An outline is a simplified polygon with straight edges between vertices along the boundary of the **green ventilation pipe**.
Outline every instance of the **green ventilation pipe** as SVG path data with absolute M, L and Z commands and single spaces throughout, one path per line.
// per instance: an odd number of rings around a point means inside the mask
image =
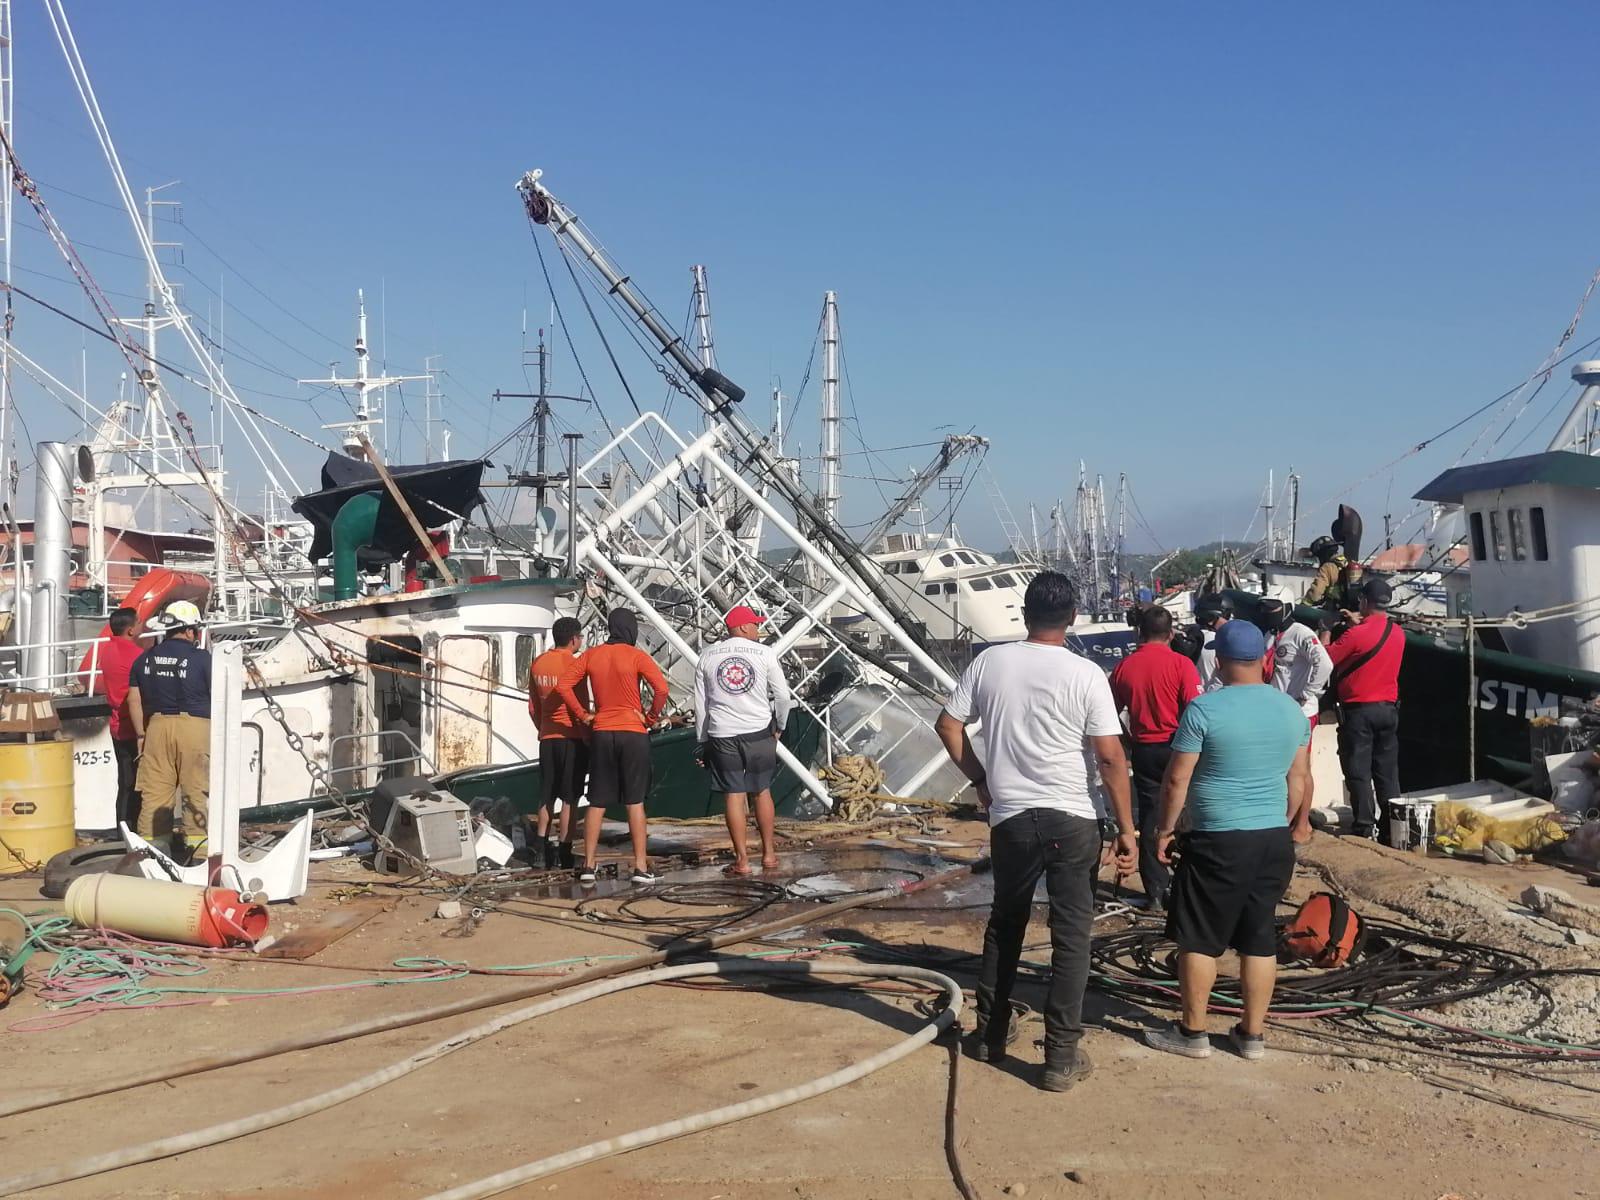
M 339 601 L 355 599 L 359 593 L 358 550 L 371 544 L 381 504 L 380 493 L 366 492 L 352 497 L 343 504 L 334 518 L 331 529 L 334 585 L 334 600 Z

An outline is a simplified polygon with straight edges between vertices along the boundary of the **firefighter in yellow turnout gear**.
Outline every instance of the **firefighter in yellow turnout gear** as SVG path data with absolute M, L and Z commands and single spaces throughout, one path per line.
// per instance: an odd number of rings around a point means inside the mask
M 137 784 L 143 799 L 136 832 L 147 841 L 170 838 L 179 860 L 205 841 L 209 802 L 210 758 L 211 654 L 198 645 L 201 615 L 194 603 L 178 600 L 165 608 L 166 637 L 139 656 L 131 669 L 128 705 L 140 749 Z

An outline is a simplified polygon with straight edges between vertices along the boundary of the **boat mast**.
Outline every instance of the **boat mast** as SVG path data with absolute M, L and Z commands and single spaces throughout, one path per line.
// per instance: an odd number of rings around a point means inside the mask
M 1263 508 L 1265 515 L 1265 533 L 1267 553 L 1267 557 L 1270 561 L 1276 558 L 1276 542 L 1274 520 L 1275 480 L 1273 468 L 1269 468 L 1269 473 Z
M 828 290 L 824 296 L 823 319 L 823 365 L 819 496 L 821 509 L 829 519 L 837 522 L 840 497 L 839 410 L 838 386 L 839 382 L 838 355 L 839 338 L 836 293 Z
M 1583 454 L 1593 455 L 1597 451 L 1594 423 L 1596 410 L 1600 405 L 1600 359 L 1576 363 L 1571 372 L 1571 378 L 1582 386 L 1582 390 L 1570 412 L 1547 447 L 1549 451 L 1570 450 Z
M 1288 534 L 1289 543 L 1287 557 L 1293 559 L 1298 551 L 1298 515 L 1300 492 L 1300 477 L 1292 467 L 1288 479 L 1290 508 Z
M 707 275 L 705 265 L 692 265 L 694 317 L 697 339 L 697 357 L 702 368 L 715 369 L 716 365 L 714 346 L 712 336 Z M 710 426 L 711 416 L 703 412 L 702 431 Z
M 440 355 L 436 354 L 424 357 L 424 369 L 427 376 L 424 398 L 424 461 L 433 462 L 433 427 L 437 401 L 442 399 L 437 384 L 440 371 L 435 365 Z
M 344 430 L 341 449 L 350 458 L 364 459 L 362 440 L 371 441 L 371 428 L 376 418 L 368 396 L 376 396 L 381 405 L 387 388 L 406 382 L 430 380 L 428 375 L 371 376 L 367 338 L 367 316 L 364 304 L 364 291 L 358 288 L 357 335 L 355 345 L 356 366 L 354 376 L 342 378 L 337 375 L 337 364 L 330 364 L 330 378 L 297 380 L 301 384 L 354 390 L 356 397 L 356 412 L 354 421 L 328 425 L 323 428 Z M 387 459 L 388 449 L 386 435 L 383 441 L 383 455 Z M 376 419 L 387 426 L 381 416 Z
M 1125 543 L 1125 530 L 1127 479 L 1125 473 L 1119 473 L 1119 480 L 1117 514 L 1117 534 L 1114 555 L 1112 591 L 1114 597 L 1120 597 L 1120 591 Z

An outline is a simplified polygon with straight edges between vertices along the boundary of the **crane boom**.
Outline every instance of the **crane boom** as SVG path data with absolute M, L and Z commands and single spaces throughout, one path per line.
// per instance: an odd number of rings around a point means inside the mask
M 986 451 L 989 444 L 986 438 L 973 434 L 956 434 L 945 438 L 933 460 L 909 480 L 905 491 L 861 538 L 861 543 L 870 551 L 916 503 L 929 487 L 959 459 L 970 453 Z
M 782 496 L 817 539 L 830 548 L 858 583 L 892 614 L 903 621 L 907 632 L 926 653 L 934 654 L 920 628 L 859 544 L 819 507 L 815 497 L 780 466 L 765 434 L 743 417 L 737 407 L 746 392 L 713 367 L 705 366 L 641 293 L 585 231 L 577 219 L 541 182 L 542 170 L 526 172 L 515 185 L 531 222 L 550 227 L 558 238 L 565 237 L 659 347 L 662 356 L 694 384 L 701 407 L 726 428 L 745 455 L 748 466 Z

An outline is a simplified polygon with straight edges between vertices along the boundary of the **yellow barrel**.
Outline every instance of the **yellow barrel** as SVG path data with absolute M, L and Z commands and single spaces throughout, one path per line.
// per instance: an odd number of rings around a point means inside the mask
M 0 876 L 38 868 L 56 854 L 75 847 L 73 742 L 67 739 L 42 739 L 31 742 L 0 742 Z

